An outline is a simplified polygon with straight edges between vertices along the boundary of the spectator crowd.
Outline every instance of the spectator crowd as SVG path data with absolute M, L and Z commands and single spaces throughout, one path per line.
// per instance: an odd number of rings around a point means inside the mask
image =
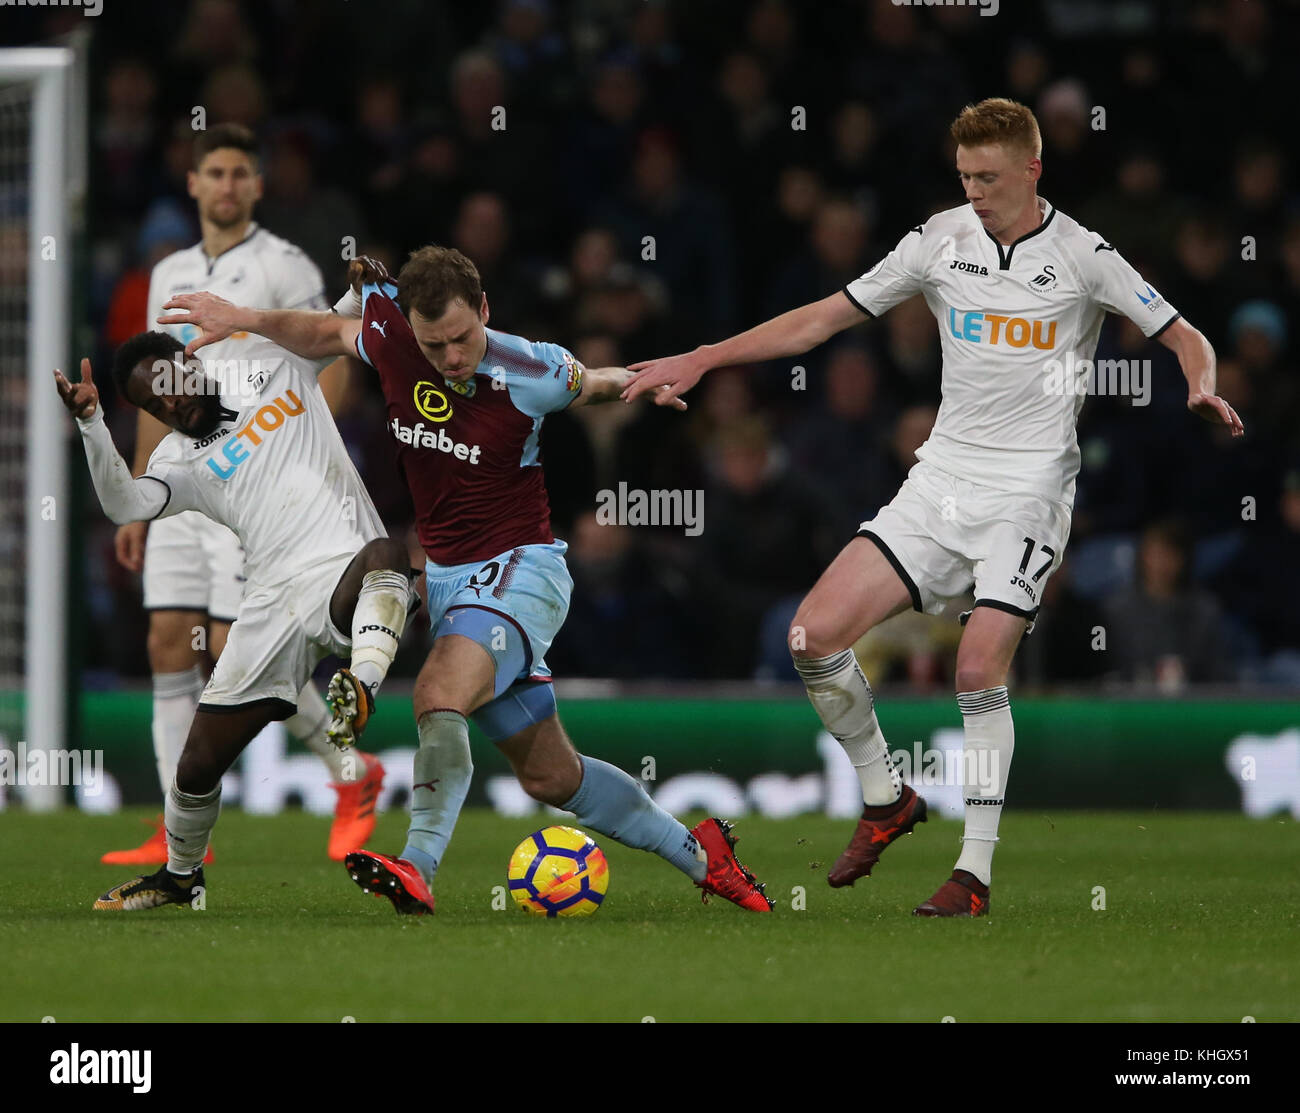
M 1078 429 L 1082 461 L 1070 548 L 1016 668 L 1026 684 L 1146 683 L 1171 692 L 1194 683 L 1300 683 L 1300 335 L 1300 202 L 1288 145 L 1269 107 L 1295 103 L 1300 81 L 1285 52 L 1297 40 L 1296 7 L 1220 0 L 1109 5 L 1016 4 L 987 19 L 975 7 L 919 7 L 878 0 L 802 4 L 787 0 L 497 0 L 476 5 L 394 0 L 380 6 L 329 0 L 140 0 L 129 20 L 100 19 L 92 46 L 88 311 L 101 358 L 141 326 L 152 264 L 200 238 L 185 186 L 195 119 L 248 124 L 261 139 L 266 192 L 255 219 L 305 249 L 337 297 L 350 252 L 369 252 L 396 270 L 411 249 L 432 241 L 459 247 L 480 268 L 496 328 L 567 345 L 589 366 L 623 365 L 707 343 L 838 289 L 871 266 L 915 223 L 963 201 L 946 128 L 965 103 L 1004 94 L 1034 108 L 1044 135 L 1042 196 L 1111 242 L 1216 347 L 1220 389 L 1248 428 L 1239 441 L 1190 415 L 1177 360 L 1121 317 L 1107 318 L 1097 356 L 1151 361 L 1149 405 L 1128 397 L 1090 397 Z M 548 417 L 542 443 L 557 535 L 567 540 L 575 587 L 569 619 L 548 659 L 557 674 L 631 678 L 791 678 L 783 635 L 795 603 L 857 527 L 895 494 L 940 405 L 939 333 L 919 297 L 796 361 L 713 371 L 689 397 L 690 412 L 618 404 Z M 111 527 L 100 523 L 84 535 L 88 675 L 110 684 L 148 671 L 138 583 L 113 561 Z M 393 464 L 377 385 L 359 381 L 339 426 L 391 531 L 407 529 L 411 507 Z M 909 618 L 861 648 L 886 675 L 924 685 L 948 682 L 955 618 Z M 633 490 L 703 490 L 703 531 L 600 523 L 597 494 L 623 483 Z M 73 16 L 32 9 L 33 32 L 53 34 Z M 120 407 L 111 415 L 117 443 L 129 452 L 134 419 Z

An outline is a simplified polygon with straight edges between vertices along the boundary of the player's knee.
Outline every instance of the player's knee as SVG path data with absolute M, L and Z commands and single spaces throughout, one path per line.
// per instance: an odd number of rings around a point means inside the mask
M 848 646 L 838 644 L 838 640 L 833 633 L 825 630 L 818 624 L 812 623 L 801 609 L 796 615 L 789 628 L 787 635 L 787 644 L 792 656 L 796 659 L 814 659 L 831 655 L 841 651 Z
M 958 662 L 955 674 L 955 686 L 957 692 L 975 692 L 1002 685 L 1006 682 L 1006 676 L 1000 665 L 990 657 L 975 656 L 971 659 Z
M 403 544 L 390 538 L 379 538 L 369 542 L 360 552 L 361 561 L 365 572 L 385 570 L 405 570 L 409 564 L 408 554 Z
M 560 807 L 577 793 L 581 780 L 580 766 L 576 773 L 572 770 L 547 770 L 539 772 L 530 771 L 518 774 L 521 786 L 530 797 L 542 803 L 555 807 Z
M 792 620 L 787 632 L 787 645 L 793 657 L 800 658 L 811 656 L 808 646 L 808 636 L 807 619 L 802 605 Z
M 194 665 L 197 659 L 195 641 L 197 634 L 203 627 L 202 622 L 195 623 L 195 617 L 181 612 L 152 612 L 147 639 L 147 650 L 152 673 L 168 673 L 184 671 Z
M 220 780 L 224 770 L 216 768 L 211 755 L 205 747 L 188 742 L 177 765 L 176 778 L 176 785 L 181 792 L 191 795 L 205 795 L 211 792 Z
M 451 691 L 439 678 L 429 678 L 419 677 L 412 693 L 412 705 L 417 724 L 422 716 L 432 711 L 455 711 L 468 718 L 471 709 L 462 694 Z

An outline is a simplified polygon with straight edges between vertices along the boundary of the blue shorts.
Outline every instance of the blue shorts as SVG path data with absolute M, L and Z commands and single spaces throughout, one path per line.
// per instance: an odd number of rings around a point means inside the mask
M 564 559 L 568 545 L 558 540 L 550 544 L 535 544 L 515 548 L 490 560 L 451 566 L 426 563 L 427 607 L 435 638 L 452 634 L 466 636 L 484 646 L 497 663 L 495 696 L 501 696 L 517 682 L 549 681 L 551 673 L 543 658 L 567 615 L 573 584 Z

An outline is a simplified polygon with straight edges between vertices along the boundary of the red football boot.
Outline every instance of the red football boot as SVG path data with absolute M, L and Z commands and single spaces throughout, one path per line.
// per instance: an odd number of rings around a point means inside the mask
M 733 825 L 711 817 L 700 823 L 691 832 L 707 855 L 708 869 L 704 881 L 695 883 L 703 890 L 702 899 L 707 903 L 709 893 L 717 894 L 745 909 L 758 912 L 770 912 L 775 903 L 764 895 L 764 886 L 756 882 L 754 875 L 739 862 L 733 849 L 737 840 L 730 835 Z
M 931 898 L 914 909 L 913 915 L 924 917 L 974 917 L 987 915 L 989 911 L 989 888 L 968 871 L 957 869 Z
M 864 813 L 848 846 L 828 873 L 827 880 L 831 887 L 851 886 L 857 879 L 868 876 L 885 848 L 899 838 L 911 832 L 917 823 L 925 822 L 927 818 L 927 804 L 910 786 L 904 785 L 899 799 L 884 816 L 868 815 L 882 811 L 882 807 L 864 808 Z
M 385 777 L 385 769 L 375 755 L 358 752 L 365 765 L 365 776 L 353 782 L 331 784 L 338 796 L 328 844 L 328 857 L 334 861 L 343 861 L 350 851 L 364 846 L 371 836 L 376 824 L 375 805 Z
M 375 895 L 388 897 L 399 914 L 425 915 L 435 913 L 435 899 L 414 865 L 404 859 L 393 858 L 364 850 L 356 850 L 346 855 L 345 864 L 350 876 L 362 889 Z

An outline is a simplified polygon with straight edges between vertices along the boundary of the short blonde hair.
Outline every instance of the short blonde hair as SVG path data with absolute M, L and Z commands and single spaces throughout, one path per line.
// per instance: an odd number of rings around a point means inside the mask
M 988 98 L 976 104 L 967 105 L 951 124 L 950 133 L 958 145 L 969 147 L 991 144 L 999 144 L 1022 151 L 1034 158 L 1041 157 L 1042 143 L 1038 124 L 1032 111 L 1026 105 L 1004 98 Z

